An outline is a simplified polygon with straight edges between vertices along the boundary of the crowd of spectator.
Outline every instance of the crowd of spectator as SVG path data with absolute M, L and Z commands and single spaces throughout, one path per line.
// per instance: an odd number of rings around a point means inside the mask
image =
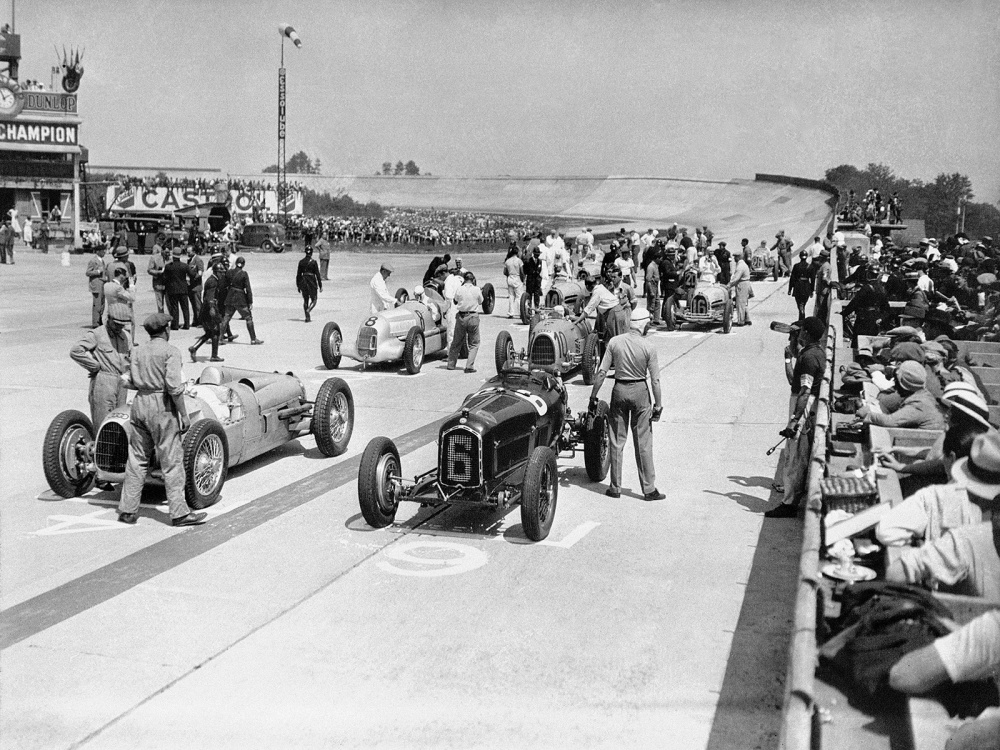
M 262 191 L 275 191 L 276 184 L 262 180 L 248 180 L 228 178 L 209 178 L 173 177 L 163 174 L 145 177 L 121 174 L 113 174 L 108 177 L 124 187 L 138 187 L 151 189 L 160 188 L 176 188 L 194 190 L 201 192 L 212 192 L 221 183 L 225 184 L 227 190 L 234 190 L 247 192 Z M 288 187 L 294 192 L 301 192 L 305 187 L 296 181 L 288 181 Z
M 848 194 L 847 202 L 838 215 L 839 221 L 852 223 L 859 226 L 863 224 L 902 224 L 902 202 L 897 192 L 893 192 L 887 199 L 883 197 L 880 191 L 876 189 L 867 190 L 863 199 L 859 201 L 853 188 Z

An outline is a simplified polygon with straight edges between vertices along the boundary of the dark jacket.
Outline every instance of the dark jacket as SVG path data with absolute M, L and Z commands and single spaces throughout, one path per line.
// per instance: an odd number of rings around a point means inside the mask
M 184 260 L 175 258 L 165 266 L 162 277 L 165 285 L 165 290 L 168 295 L 187 295 L 188 289 L 189 269 L 188 265 Z
M 236 308 L 253 305 L 253 297 L 248 274 L 243 268 L 236 268 L 229 271 L 227 275 L 228 287 L 226 299 L 226 306 Z
M 801 260 L 792 267 L 789 282 L 789 294 L 791 294 L 797 299 L 807 299 L 812 296 L 814 280 L 811 266 L 807 260 Z

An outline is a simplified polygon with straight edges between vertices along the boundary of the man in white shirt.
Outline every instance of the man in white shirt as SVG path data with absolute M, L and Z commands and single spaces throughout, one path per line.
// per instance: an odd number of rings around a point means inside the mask
M 623 245 L 620 250 L 621 256 L 614 261 L 614 265 L 621 271 L 623 282 L 630 286 L 634 286 L 634 264 L 631 253 L 627 245 Z
M 551 232 L 545 239 L 541 247 L 542 275 L 542 296 L 546 295 L 552 284 L 554 273 L 555 258 L 554 237 L 555 233 Z
M 394 270 L 393 266 L 389 262 L 384 262 L 370 281 L 370 288 L 371 292 L 370 299 L 371 303 L 370 308 L 372 313 L 376 314 L 381 311 L 387 309 L 392 309 L 396 304 L 395 298 L 390 294 L 386 285 L 386 281 Z
M 448 275 L 444 283 L 442 295 L 448 304 L 448 310 L 446 317 L 449 342 L 453 340 L 457 319 L 457 309 L 454 303 L 456 293 L 462 286 L 464 282 L 462 272 L 456 269 Z
M 815 236 L 813 243 L 806 248 L 809 255 L 809 260 L 811 264 L 820 254 L 824 248 L 823 244 L 819 236 Z

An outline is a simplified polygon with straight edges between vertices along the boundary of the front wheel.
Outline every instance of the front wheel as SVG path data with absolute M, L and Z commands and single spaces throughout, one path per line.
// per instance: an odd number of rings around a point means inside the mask
M 392 523 L 398 507 L 397 486 L 395 480 L 401 476 L 401 464 L 398 452 L 392 440 L 385 437 L 376 437 L 369 442 L 362 456 L 359 472 L 358 483 L 359 502 L 362 514 L 368 524 L 375 528 L 382 528 Z
M 525 293 L 521 298 L 520 307 L 520 314 L 521 320 L 524 325 L 529 325 L 530 323 L 533 311 L 533 307 L 529 298 L 530 294 Z
M 193 509 L 201 509 L 213 505 L 217 502 L 227 475 L 228 467 L 228 441 L 224 430 L 218 422 L 208 419 L 202 419 L 193 424 L 183 438 L 183 458 L 185 474 L 185 493 L 187 504 Z
M 342 333 L 338 324 L 334 322 L 329 322 L 324 327 L 321 337 L 321 354 L 324 365 L 328 370 L 333 370 L 338 368 L 342 358 L 341 351 L 342 337 Z
M 602 482 L 606 477 L 610 467 L 610 433 L 609 406 L 601 400 L 598 404 L 596 413 L 587 417 L 584 438 L 584 452 L 585 464 L 588 476 L 592 482 Z
M 346 451 L 353 432 L 354 412 L 354 403 L 352 391 L 346 382 L 339 378 L 329 378 L 321 384 L 313 409 L 312 432 L 316 439 L 317 446 L 324 455 L 330 457 L 340 455 Z
M 521 507 L 521 520 L 526 536 L 533 541 L 541 541 L 546 538 L 551 528 L 556 508 L 558 491 L 558 478 L 555 452 L 547 446 L 539 446 L 532 452 L 526 467 L 522 486 Z
M 590 332 L 584 340 L 582 358 L 582 366 L 583 380 L 585 385 L 592 385 L 596 379 L 596 375 L 599 368 L 601 359 L 600 344 L 600 338 L 599 334 L 595 332 Z
M 725 303 L 723 311 L 722 332 L 726 334 L 730 333 L 732 325 L 733 309 L 732 297 L 728 297 Z
M 261 251 L 266 252 L 275 252 L 276 246 L 272 241 L 268 240 L 264 240 L 260 246 Z
M 504 364 L 515 357 L 515 349 L 511 334 L 508 331 L 504 330 L 498 334 L 495 344 L 495 359 L 496 371 L 499 375 L 503 370 Z
M 43 470 L 50 489 L 62 498 L 70 498 L 85 494 L 93 485 L 95 473 L 87 470 L 94 441 L 94 427 L 89 417 L 76 410 L 69 410 L 58 414 L 47 430 L 43 444 Z
M 485 283 L 482 289 L 483 298 L 482 307 L 484 314 L 491 314 L 495 306 L 495 291 L 493 285 L 489 283 Z
M 417 326 L 413 326 L 409 331 L 405 341 L 403 353 L 403 363 L 406 369 L 409 374 L 416 374 L 420 372 L 424 356 L 425 346 L 422 330 Z

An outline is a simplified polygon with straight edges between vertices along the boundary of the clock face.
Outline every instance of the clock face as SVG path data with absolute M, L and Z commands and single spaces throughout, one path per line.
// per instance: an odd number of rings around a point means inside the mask
M 15 115 L 20 111 L 22 104 L 21 98 L 17 89 L 9 82 L 0 82 L 0 115 Z

